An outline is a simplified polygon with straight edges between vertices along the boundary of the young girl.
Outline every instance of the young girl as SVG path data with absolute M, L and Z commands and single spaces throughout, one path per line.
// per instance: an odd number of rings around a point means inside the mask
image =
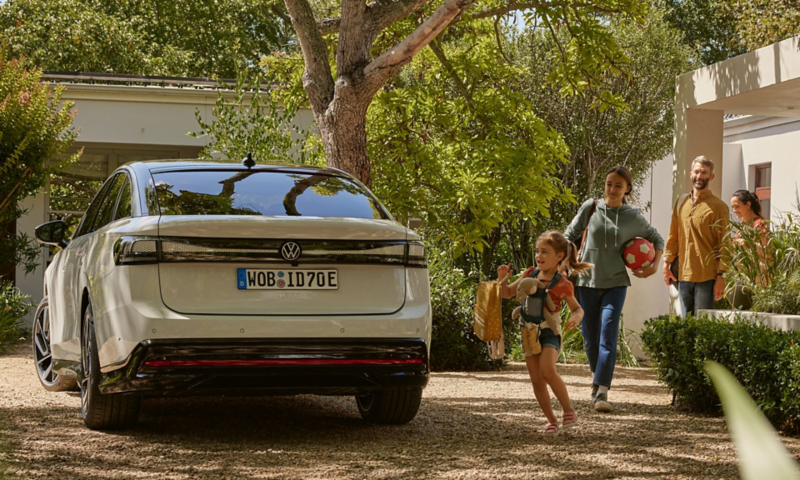
M 573 287 L 566 277 L 566 269 L 580 274 L 592 268 L 591 264 L 578 262 L 576 248 L 559 231 L 548 231 L 541 235 L 536 243 L 535 256 L 536 266 L 528 268 L 520 278 L 510 285 L 502 285 L 502 296 L 507 299 L 515 295 L 519 281 L 528 276 L 538 269 L 537 278 L 548 286 L 557 273 L 563 277 L 548 293 L 555 304 L 555 310 L 551 312 L 557 315 L 561 309 L 562 301 L 566 301 L 572 314 L 565 326 L 567 330 L 577 327 L 583 316 L 583 311 L 574 296 Z M 545 435 L 556 434 L 559 429 L 557 419 L 553 411 L 550 396 L 547 388 L 548 384 L 563 408 L 562 426 L 566 428 L 577 424 L 578 416 L 570 401 L 566 386 L 556 370 L 556 363 L 561 346 L 561 330 L 558 324 L 557 331 L 540 324 L 539 341 L 542 347 L 540 353 L 534 354 L 523 330 L 523 348 L 525 352 L 525 360 L 536 397 L 548 421 L 544 431 Z M 507 279 L 507 274 L 512 273 L 509 265 L 501 265 L 497 270 L 499 279 Z

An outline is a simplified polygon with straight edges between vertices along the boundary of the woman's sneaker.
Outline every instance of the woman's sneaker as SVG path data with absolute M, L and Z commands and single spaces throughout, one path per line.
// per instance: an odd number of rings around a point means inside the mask
M 593 385 L 591 389 L 591 393 L 590 400 L 593 404 L 599 388 L 599 386 L 597 385 Z
M 597 412 L 609 412 L 613 409 L 607 399 L 607 393 L 598 393 L 594 399 L 594 407 Z

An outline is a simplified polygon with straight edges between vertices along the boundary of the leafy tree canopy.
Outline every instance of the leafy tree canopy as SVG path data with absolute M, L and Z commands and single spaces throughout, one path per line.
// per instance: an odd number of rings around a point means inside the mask
M 34 70 L 26 70 L 18 60 L 8 60 L 8 46 L 0 41 L 0 179 L 0 225 L 17 220 L 23 213 L 18 204 L 21 200 L 38 192 L 45 185 L 49 175 L 66 164 L 77 159 L 79 153 L 60 162 L 51 161 L 65 151 L 74 141 L 77 135 L 71 127 L 74 114 L 71 102 L 60 103 L 63 87 L 52 89 L 40 81 L 41 72 Z M 0 251 L 0 264 L 5 265 L 11 263 L 22 264 L 30 272 L 36 267 L 36 258 L 39 248 L 30 248 L 30 239 L 24 234 L 12 237 L 3 229 Z
M 475 21 L 467 28 L 453 28 L 430 44 L 376 98 L 369 112 L 368 122 L 369 146 L 375 174 L 374 191 L 401 217 L 421 215 L 433 231 L 447 239 L 455 256 L 474 249 L 480 252 L 494 243 L 488 238 L 500 224 L 511 219 L 534 219 L 548 215 L 548 202 L 572 198 L 555 182 L 555 174 L 567 157 L 568 151 L 560 136 L 535 115 L 533 106 L 522 92 L 520 80 L 528 74 L 517 65 L 505 61 L 496 40 L 493 21 Z
M 632 171 L 635 182 L 644 180 L 653 162 L 661 159 L 672 150 L 674 120 L 673 116 L 675 77 L 692 68 L 691 50 L 683 44 L 680 33 L 671 28 L 660 11 L 651 8 L 645 26 L 623 21 L 613 21 L 610 26 L 613 36 L 631 62 L 619 73 L 612 72 L 584 95 L 565 97 L 560 96 L 555 85 L 536 81 L 556 67 L 550 59 L 557 46 L 547 38 L 535 33 L 523 36 L 516 42 L 515 51 L 518 60 L 529 74 L 523 80 L 525 91 L 536 112 L 549 125 L 562 135 L 570 151 L 569 160 L 560 174 L 561 182 L 580 198 L 596 197 L 602 194 L 605 171 L 616 165 L 624 165 Z M 604 110 L 592 107 L 595 89 L 611 91 L 624 102 L 625 108 Z
M 0 7 L 0 33 L 11 44 L 13 57 L 25 56 L 29 63 L 44 70 L 126 73 L 199 77 L 219 76 L 225 78 L 235 77 L 238 66 L 252 66 L 263 55 L 285 48 L 289 41 L 287 19 L 282 12 L 282 5 L 271 0 L 130 0 L 122 2 L 112 2 L 101 0 L 10 0 Z
M 800 3 L 796 0 L 655 0 L 656 8 L 663 10 L 667 21 L 674 27 L 683 33 L 686 44 L 695 49 L 697 57 L 701 64 L 708 65 L 775 43 L 800 33 Z

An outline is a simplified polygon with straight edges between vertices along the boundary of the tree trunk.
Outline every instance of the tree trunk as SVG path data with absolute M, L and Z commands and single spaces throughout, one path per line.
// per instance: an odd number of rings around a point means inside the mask
M 315 115 L 323 143 L 328 166 L 342 170 L 353 175 L 369 188 L 372 188 L 371 165 L 367 151 L 366 118 L 366 113 L 371 97 L 365 103 L 363 98 L 351 98 L 357 95 L 341 95 L 337 90 L 337 97 L 321 115 Z

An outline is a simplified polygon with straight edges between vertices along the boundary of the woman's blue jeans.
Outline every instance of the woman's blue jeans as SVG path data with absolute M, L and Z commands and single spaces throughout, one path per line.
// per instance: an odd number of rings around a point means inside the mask
M 585 349 L 591 369 L 594 373 L 593 384 L 610 388 L 615 366 L 620 319 L 628 287 L 621 286 L 606 289 L 583 287 L 576 287 L 576 297 L 584 311 L 584 317 L 582 323 L 582 331 Z

